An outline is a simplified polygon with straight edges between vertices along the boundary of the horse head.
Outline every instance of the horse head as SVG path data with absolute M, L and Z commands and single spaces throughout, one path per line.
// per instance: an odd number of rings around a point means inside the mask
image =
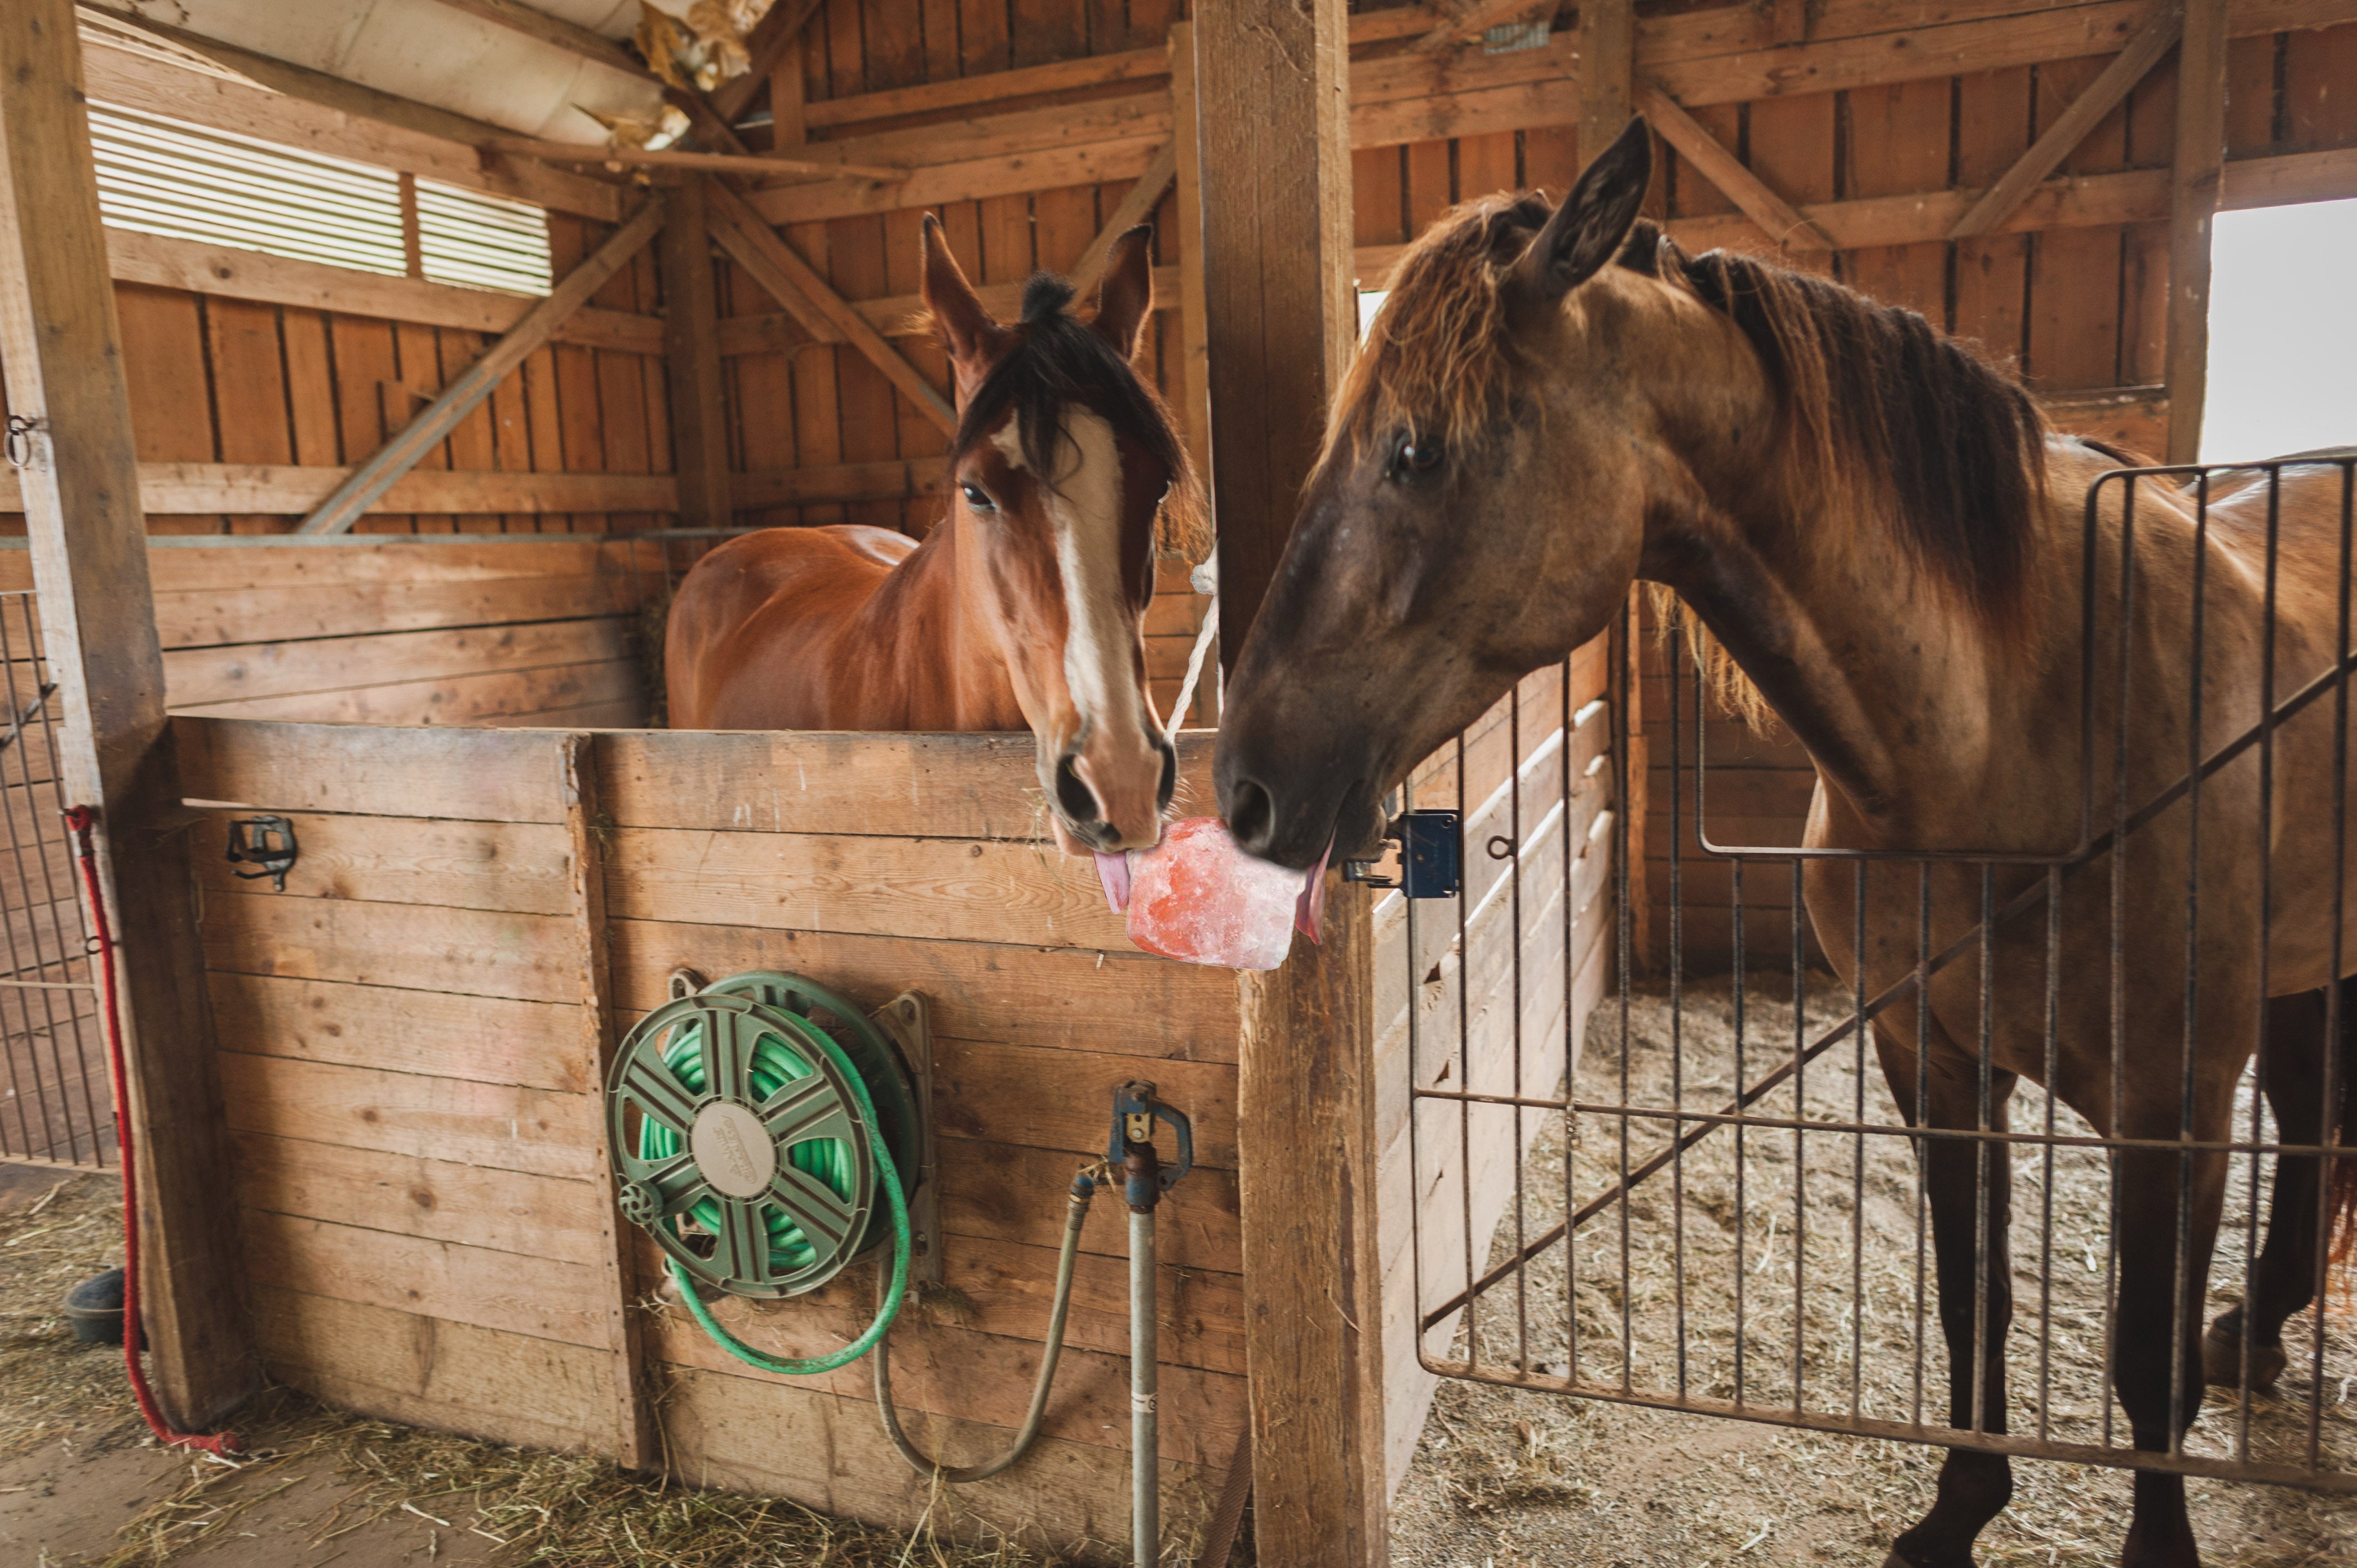
M 1131 229 L 1112 244 L 1085 316 L 1073 313 L 1073 285 L 1049 274 L 1036 275 L 1025 288 L 1019 319 L 1001 324 L 987 311 L 954 260 L 938 220 L 926 220 L 922 295 L 954 377 L 961 418 L 949 458 L 953 526 L 967 554 L 966 603 L 997 639 L 1021 709 L 1039 743 L 1039 771 L 1061 848 L 1103 855 L 1155 844 L 1176 783 L 1176 756 L 1148 689 L 1143 622 L 1154 591 L 1157 540 L 1190 548 L 1201 532 L 1200 491 L 1167 410 L 1131 363 L 1153 309 L 1149 228 Z

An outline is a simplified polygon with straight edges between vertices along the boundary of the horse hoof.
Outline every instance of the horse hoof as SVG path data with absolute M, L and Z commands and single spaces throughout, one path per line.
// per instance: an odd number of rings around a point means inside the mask
M 2229 1326 L 2223 1318 L 2212 1324 L 2205 1334 L 2201 1346 L 2204 1380 L 2212 1386 L 2233 1390 L 2243 1387 L 2243 1343 L 2239 1326 Z M 2255 1390 L 2271 1388 L 2287 1365 L 2287 1356 L 2279 1345 L 2254 1344 L 2251 1348 L 2249 1386 Z

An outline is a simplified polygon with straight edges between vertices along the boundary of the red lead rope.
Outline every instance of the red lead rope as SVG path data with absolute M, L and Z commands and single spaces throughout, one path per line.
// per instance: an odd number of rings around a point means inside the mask
M 114 1120 L 118 1136 L 124 1192 L 125 1250 L 123 1315 L 124 1356 L 129 1380 L 142 1415 L 158 1442 L 225 1455 L 237 1448 L 233 1433 L 202 1435 L 177 1432 L 167 1423 L 153 1395 L 140 1358 L 139 1234 L 133 1133 L 127 1098 L 127 1071 L 122 1042 L 112 933 L 99 883 L 92 838 L 95 812 L 87 806 L 76 806 L 63 812 L 68 825 L 76 836 L 79 865 L 91 912 L 102 1003 Z

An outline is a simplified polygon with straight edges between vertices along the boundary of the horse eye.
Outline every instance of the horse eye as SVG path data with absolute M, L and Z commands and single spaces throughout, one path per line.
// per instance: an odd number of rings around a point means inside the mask
M 979 487 L 971 483 L 961 486 L 963 494 L 969 506 L 978 511 L 989 511 L 996 510 L 994 500 Z
M 1397 449 L 1393 469 L 1394 477 L 1402 477 L 1409 473 L 1421 474 L 1429 472 L 1440 464 L 1444 450 L 1438 442 L 1412 440 L 1405 443 Z

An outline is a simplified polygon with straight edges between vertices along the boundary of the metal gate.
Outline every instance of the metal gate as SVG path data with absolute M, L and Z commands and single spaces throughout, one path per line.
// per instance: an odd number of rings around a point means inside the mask
M 80 897 L 72 843 L 60 814 L 66 806 L 57 737 L 58 704 L 44 657 L 34 593 L 0 592 L 0 667 L 6 671 L 5 713 L 0 714 L 0 803 L 5 803 L 5 826 L 0 832 L 0 1158 L 85 1167 L 112 1166 L 116 1145 L 85 908 Z
M 2319 1304 L 2288 1320 L 2276 1386 L 2253 1388 L 2258 1349 L 2244 1320 L 2241 1376 L 2169 1453 L 2136 1450 L 2111 1384 L 2120 1348 L 2119 1162 L 2171 1156 L 2189 1193 L 2197 1154 L 2224 1152 L 2229 1173 L 2204 1320 L 2238 1303 L 2260 1265 L 2278 1166 L 2298 1180 L 2357 1157 L 2357 1125 L 2286 1136 L 2246 1066 L 2227 1140 L 2165 1139 L 2107 1138 L 2025 1076 L 2004 1116 L 1987 1020 L 2003 1003 L 2042 1006 L 2048 1068 L 2061 1043 L 2065 948 L 2107 943 L 2115 1082 L 2130 971 L 2119 929 L 2074 930 L 2173 807 L 2201 825 L 2201 793 L 2232 768 L 2257 768 L 2259 908 L 2267 909 L 2277 730 L 2304 713 L 2332 737 L 2331 865 L 2346 865 L 2351 656 L 2276 677 L 2279 523 L 2287 462 L 2253 467 L 2126 470 L 2103 477 L 2087 496 L 2081 734 L 2042 741 L 2080 746 L 2081 842 L 2060 854 L 1804 852 L 1792 804 L 1740 765 L 1758 742 L 1720 703 L 1687 641 L 1620 627 L 1609 643 L 1535 675 L 1411 779 L 1399 805 L 1462 810 L 1466 885 L 1455 901 L 1388 899 L 1379 909 L 1379 1017 L 1398 1019 L 1380 1048 L 1405 1052 L 1419 1359 L 1443 1376 L 1796 1427 L 2093 1463 L 2357 1489 L 2357 1305 L 2328 1300 L 2320 1245 L 2298 1262 Z M 2239 495 L 2230 525 L 2265 528 L 2263 691 L 2225 704 L 2205 685 L 2202 567 L 2194 567 L 2185 651 L 2192 736 L 2177 783 L 2133 800 L 2126 787 L 2129 660 L 2098 630 L 2096 607 L 2160 591 L 2139 574 L 2134 517 L 2161 486 L 2176 487 L 2198 510 L 2193 556 L 2203 561 L 2215 504 Z M 1979 984 L 1978 1123 L 1927 1134 L 1911 1130 L 1873 1053 L 1874 1021 L 1925 1032 L 1934 976 Z M 1935 1136 L 1975 1152 L 1970 1354 L 1977 1375 L 2001 1351 L 2011 1378 L 2000 1412 L 1977 1391 L 1953 1424 L 1922 1151 Z M 1857 922 L 1840 945 L 1866 950 L 1868 912 L 1906 941 L 1905 972 L 1875 990 L 1837 978 L 1803 911 L 1804 875 L 1840 890 Z M 2000 1346 L 1989 1325 L 1995 1163 L 2012 1165 L 2012 1330 Z M 2338 472 L 2339 649 L 2350 650 L 2354 452 L 2301 466 Z M 1933 886 L 1977 878 L 1978 918 L 1932 940 Z M 2280 1015 L 2255 1003 L 2248 1026 L 2259 1066 L 2288 1056 Z M 2116 583 L 2095 570 L 2098 506 L 2125 517 Z M 2203 974 L 2188 944 L 2170 968 L 2185 1004 L 2188 1064 Z M 2330 873 L 2335 972 L 2357 959 L 2339 873 Z M 2186 930 L 2201 930 L 2201 856 L 2194 853 L 2183 890 Z M 2321 991 L 2327 1040 L 2352 1026 L 2335 985 Z M 2341 1102 L 2331 1052 L 2308 1105 Z M 2000 940 L 2031 955 L 2029 967 L 1996 957 Z M 2189 1239 L 2179 1238 L 2179 1288 L 2187 1288 Z

